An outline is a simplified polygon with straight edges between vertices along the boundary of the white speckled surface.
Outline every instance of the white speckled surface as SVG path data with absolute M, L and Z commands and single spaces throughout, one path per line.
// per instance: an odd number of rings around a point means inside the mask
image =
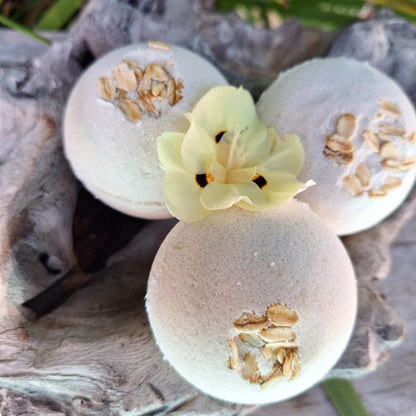
M 361 139 L 362 132 L 367 129 L 377 132 L 379 124 L 395 122 L 393 120 L 376 118 L 380 112 L 378 100 L 383 99 L 396 105 L 401 112 L 401 116 L 394 124 L 405 127 L 408 133 L 416 130 L 416 116 L 412 105 L 399 86 L 392 80 L 370 66 L 347 58 L 328 58 L 309 61 L 285 72 L 263 93 L 257 105 L 259 115 L 265 123 L 276 128 L 279 134 L 294 133 L 300 135 L 305 151 L 305 164 L 300 176 L 301 180 L 312 179 L 318 184 L 300 194 L 298 198 L 308 203 L 334 230 L 339 235 L 353 234 L 368 228 L 380 222 L 398 207 L 405 198 L 412 186 L 416 175 L 416 169 L 407 172 L 395 173 L 380 168 L 381 157 L 372 151 Z M 358 129 L 352 140 L 355 149 L 353 162 L 346 166 L 339 166 L 323 155 L 326 137 L 335 133 L 336 120 L 344 113 L 353 113 L 358 121 Z M 362 161 L 370 167 L 372 174 L 370 188 L 380 188 L 387 176 L 393 175 L 401 178 L 403 182 L 401 187 L 389 192 L 386 197 L 379 199 L 369 199 L 366 193 L 358 197 L 352 196 L 342 188 L 342 177 L 353 173 Z M 393 142 L 398 149 L 400 157 L 416 154 L 416 143 L 401 142 L 398 137 Z
M 350 337 L 356 313 L 356 285 L 353 271 L 348 255 L 339 240 L 304 203 L 293 200 L 277 208 L 258 213 L 241 210 L 237 208 L 216 212 L 197 223 L 178 223 L 164 241 L 154 261 L 148 285 L 147 309 L 155 338 L 165 357 L 184 378 L 206 393 L 227 401 L 243 403 L 268 403 L 283 400 L 300 393 L 319 381 L 338 360 Z M 298 378 L 289 382 L 282 380 L 270 390 L 265 391 L 241 378 L 240 374 L 226 367 L 229 354 L 228 339 L 233 333 L 233 321 L 246 311 L 264 312 L 266 307 L 277 302 L 285 303 L 297 312 L 300 320 L 293 328 L 297 336 L 302 369 Z
M 159 165 L 155 140 L 163 131 L 178 131 L 185 132 L 189 125 L 182 114 L 191 111 L 201 96 L 214 86 L 227 84 L 225 78 L 209 63 L 194 53 L 181 48 L 172 46 L 168 51 L 148 47 L 147 44 L 135 44 L 114 51 L 95 62 L 79 79 L 72 92 L 67 105 L 64 123 L 64 138 L 65 152 L 75 174 L 94 195 L 112 207 L 130 215 L 147 218 L 166 218 L 171 217 L 165 206 L 163 195 L 163 173 Z M 104 76 L 110 76 L 112 72 L 125 58 L 135 60 L 142 66 L 152 63 L 161 63 L 168 69 L 171 75 L 183 82 L 183 99 L 165 112 L 157 119 L 145 116 L 137 124 L 127 120 L 120 110 L 110 103 L 101 99 L 97 86 L 97 80 Z

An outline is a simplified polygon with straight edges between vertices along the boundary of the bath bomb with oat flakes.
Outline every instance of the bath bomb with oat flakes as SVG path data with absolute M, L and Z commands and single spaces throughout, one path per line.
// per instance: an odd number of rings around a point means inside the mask
M 236 207 L 226 210 L 214 212 L 200 221 L 192 223 L 179 222 L 163 242 L 153 264 L 149 280 L 146 305 L 151 326 L 157 343 L 165 357 L 183 377 L 203 392 L 222 400 L 239 403 L 263 404 L 280 401 L 301 393 L 323 378 L 339 359 L 347 344 L 353 328 L 356 313 L 357 293 L 353 269 L 347 253 L 338 238 L 306 204 L 292 199 L 289 203 L 259 212 L 247 211 Z
M 156 138 L 165 131 L 187 131 L 188 125 L 184 113 L 190 112 L 201 96 L 214 86 L 228 84 L 223 76 L 209 63 L 194 53 L 178 47 L 150 41 L 148 44 L 137 44 L 118 49 L 101 58 L 88 68 L 78 81 L 71 94 L 66 108 L 64 124 L 64 146 L 66 155 L 75 174 L 96 197 L 117 210 L 133 216 L 154 219 L 171 217 L 164 203 L 163 190 L 163 175 L 157 155 Z
M 305 154 L 305 163 L 299 179 L 314 179 L 317 185 L 297 197 L 305 202 L 329 224 L 338 235 L 347 235 L 364 230 L 378 223 L 395 210 L 403 201 L 414 183 L 416 172 L 415 166 L 416 140 L 416 118 L 413 106 L 397 83 L 369 65 L 348 58 L 328 58 L 309 61 L 285 72 L 263 93 L 257 105 L 260 118 L 267 124 L 276 128 L 279 134 L 297 134 L 301 139 Z

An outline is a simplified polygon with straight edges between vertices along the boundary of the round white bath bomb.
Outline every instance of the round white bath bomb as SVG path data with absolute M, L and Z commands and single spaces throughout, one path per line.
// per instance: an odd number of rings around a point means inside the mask
M 156 341 L 167 360 L 188 381 L 207 394 L 226 401 L 241 403 L 269 403 L 283 400 L 303 392 L 321 379 L 337 361 L 347 345 L 355 320 L 357 296 L 353 269 L 345 249 L 334 233 L 303 203 L 293 200 L 278 208 L 260 212 L 251 212 L 235 208 L 224 211 L 218 211 L 198 222 L 177 224 L 164 241 L 153 263 L 147 293 L 147 311 Z M 261 349 L 241 340 L 232 323 L 246 312 L 263 315 L 268 307 L 277 303 L 285 305 L 297 314 L 299 322 L 283 331 L 293 331 L 296 337 L 291 346 L 299 348 L 300 370 L 297 377 L 289 380 L 281 376 L 273 387 L 266 389 L 243 378 L 242 373 L 243 360 L 247 352 L 252 352 L 258 362 L 261 376 L 266 377 L 275 361 L 264 358 Z M 229 339 L 235 340 L 239 353 L 238 369 L 227 368 L 230 355 Z
M 313 179 L 317 184 L 299 195 L 299 199 L 308 203 L 333 229 L 339 235 L 352 234 L 366 229 L 378 223 L 395 210 L 403 201 L 414 183 L 416 172 L 414 167 L 416 148 L 415 134 L 416 130 L 416 118 L 412 104 L 397 83 L 369 65 L 348 58 L 330 58 L 309 61 L 285 72 L 262 94 L 257 106 L 260 118 L 267 124 L 275 127 L 279 134 L 293 133 L 300 136 L 305 152 L 304 168 L 300 175 L 301 179 Z M 346 123 L 337 129 L 337 122 L 344 114 Z
M 175 46 L 152 47 L 147 44 L 135 44 L 114 51 L 94 62 L 79 79 L 70 96 L 65 113 L 64 128 L 64 144 L 65 152 L 75 174 L 94 195 L 108 205 L 127 214 L 150 219 L 169 218 L 170 214 L 165 206 L 163 194 L 163 173 L 160 167 L 157 152 L 156 138 L 163 132 L 169 131 L 186 132 L 188 125 L 183 113 L 191 112 L 195 104 L 210 88 L 227 83 L 223 76 L 209 63 L 194 53 Z M 173 98 L 172 91 L 177 92 Z

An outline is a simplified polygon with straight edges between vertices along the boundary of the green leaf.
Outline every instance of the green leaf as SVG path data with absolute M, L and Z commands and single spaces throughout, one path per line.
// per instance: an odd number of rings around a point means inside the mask
M 86 2 L 86 0 L 57 0 L 43 15 L 35 27 L 41 30 L 59 30 L 65 27 L 69 23 L 71 19 L 79 10 Z
M 28 28 L 2 15 L 0 15 L 0 24 L 1 24 L 7 27 L 14 29 L 23 33 L 37 40 L 47 44 L 51 44 L 51 41 L 45 38 Z
M 390 8 L 394 10 L 410 16 L 416 17 L 416 2 L 413 0 L 368 0 L 368 2 L 377 5 Z
M 322 386 L 334 406 L 337 410 L 340 416 L 369 416 L 369 415 L 352 385 L 349 381 L 342 379 L 332 379 L 322 383 Z
M 293 18 L 301 20 L 306 25 L 310 25 L 328 29 L 336 29 L 344 27 L 359 19 L 359 13 L 366 2 L 362 0 L 259 0 L 255 1 L 251 0 L 216 0 L 216 6 L 219 11 L 229 11 L 239 7 L 244 6 L 248 12 L 255 7 L 261 9 L 261 19 L 267 24 L 267 12 L 273 11 L 278 13 L 283 18 Z M 412 21 L 416 21 L 416 0 L 368 0 L 368 3 L 372 3 L 376 8 L 385 7 L 391 8 L 395 13 Z M 252 20 L 248 14 L 248 21 Z

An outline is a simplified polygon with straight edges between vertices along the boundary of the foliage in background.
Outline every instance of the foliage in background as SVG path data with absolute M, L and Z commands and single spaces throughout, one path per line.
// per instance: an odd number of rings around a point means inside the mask
M 258 27 L 266 27 L 274 29 L 278 27 L 285 18 L 295 18 L 300 20 L 306 25 L 316 26 L 330 30 L 335 30 L 350 24 L 356 20 L 371 18 L 377 9 L 384 7 L 392 9 L 399 15 L 416 22 L 416 0 L 281 0 L 216 0 L 216 6 L 219 11 L 235 11 L 242 17 Z M 28 33 L 28 29 L 45 30 L 61 30 L 67 28 L 87 0 L 0 0 L 0 24 L 21 30 Z
M 293 18 L 301 20 L 305 25 L 314 26 L 331 30 L 335 30 L 350 24 L 355 21 L 371 18 L 379 7 L 387 7 L 395 11 L 397 15 L 400 15 L 412 21 L 416 21 L 416 0 L 306 0 L 216 0 L 217 9 L 224 12 L 235 10 L 242 17 L 258 27 L 267 27 L 273 29 L 277 28 L 285 18 Z
M 67 26 L 72 19 L 78 12 L 86 2 L 86 0 L 58 0 L 43 14 L 38 22 L 35 27 L 40 30 L 58 30 Z
M 337 410 L 340 416 L 369 416 L 360 399 L 360 398 L 355 391 L 352 385 L 349 381 L 342 379 L 332 379 L 322 383 L 322 386 L 334 406 Z
M 8 20 L 26 27 L 27 29 L 48 30 L 60 30 L 66 28 L 88 0 L 0 0 L 0 16 Z
M 86 2 L 88 0 L 0 0 L 0 25 L 20 31 L 42 42 L 49 44 L 49 40 L 35 32 L 33 28 L 37 30 L 60 30 L 67 27 Z

